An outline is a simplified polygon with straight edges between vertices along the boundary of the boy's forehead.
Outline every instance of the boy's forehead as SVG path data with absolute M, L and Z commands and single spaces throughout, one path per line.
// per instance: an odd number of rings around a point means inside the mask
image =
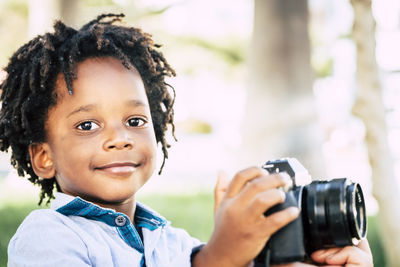
M 81 78 L 93 77 L 101 79 L 104 78 L 104 67 L 120 72 L 134 74 L 135 79 L 134 83 L 140 82 L 144 87 L 143 81 L 140 74 L 136 68 L 131 64 L 129 69 L 123 65 L 122 61 L 113 57 L 91 57 L 77 63 L 75 69 L 75 75 L 76 79 L 71 79 L 72 85 L 72 93 L 74 89 L 75 91 L 74 84 L 80 83 L 83 79 Z M 60 72 L 57 76 L 55 87 L 56 92 L 58 97 L 68 94 L 68 90 L 67 81 L 64 73 Z M 100 74 L 96 76 L 97 72 Z

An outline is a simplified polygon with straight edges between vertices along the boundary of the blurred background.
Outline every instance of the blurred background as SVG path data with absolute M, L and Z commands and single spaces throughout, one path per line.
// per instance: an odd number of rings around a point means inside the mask
M 241 0 L 98 0 L 0 0 L 0 81 L 6 74 L 3 69 L 14 51 L 33 37 L 51 30 L 54 19 L 61 19 L 71 26 L 78 27 L 102 13 L 125 13 L 125 24 L 141 28 L 152 35 L 177 73 L 177 77 L 167 81 L 176 89 L 175 119 L 177 143 L 170 135 L 171 150 L 162 175 L 155 174 L 139 193 L 138 199 L 156 209 L 176 226 L 185 228 L 192 235 L 206 242 L 213 229 L 213 190 L 218 171 L 223 170 L 232 175 L 239 170 L 250 165 L 260 166 L 267 160 L 282 157 L 297 157 L 315 179 L 347 177 L 361 184 L 365 194 L 368 216 L 368 237 L 373 251 L 375 266 L 400 266 L 400 210 L 399 206 L 400 156 L 400 54 L 397 50 L 400 44 L 400 2 L 396 0 Z M 0 154 L 0 266 L 6 266 L 7 258 L 6 250 L 8 242 L 25 216 L 33 209 L 38 208 L 38 190 L 17 175 L 9 165 L 9 154 Z

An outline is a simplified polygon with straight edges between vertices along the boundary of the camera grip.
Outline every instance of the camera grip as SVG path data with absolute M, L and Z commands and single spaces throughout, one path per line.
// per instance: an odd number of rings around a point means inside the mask
M 265 261 L 269 260 L 271 264 L 280 264 L 298 261 L 302 261 L 306 258 L 306 253 L 304 245 L 303 225 L 301 215 L 298 218 L 279 230 L 274 234 L 272 235 L 265 248 L 265 255 L 267 255 Z M 294 206 L 301 208 L 298 201 L 301 200 L 301 190 L 291 190 L 285 193 L 286 198 L 284 203 L 275 206 L 268 210 L 265 214 L 267 216 L 278 211 Z M 268 262 L 265 266 L 269 266 Z

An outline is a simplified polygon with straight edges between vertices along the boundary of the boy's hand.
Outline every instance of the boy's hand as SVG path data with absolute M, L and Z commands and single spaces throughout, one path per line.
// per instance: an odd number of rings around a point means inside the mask
M 349 246 L 342 248 L 334 248 L 322 250 L 317 251 L 312 254 L 312 258 L 315 262 L 328 264 L 328 266 L 332 266 L 339 265 L 337 266 L 356 267 L 372 267 L 373 263 L 372 254 L 367 240 L 361 240 L 358 246 Z
M 317 266 L 338 267 L 342 266 L 351 267 L 373 267 L 373 263 L 372 254 L 367 240 L 362 240 L 357 247 L 355 246 L 349 246 L 342 248 L 334 248 L 316 251 L 311 256 L 314 261 L 320 264 L 326 264 Z M 292 264 L 282 265 L 278 265 L 274 267 L 314 267 L 315 265 L 306 264 L 302 263 L 294 263 Z
M 268 216 L 264 215 L 265 211 L 277 204 L 284 202 L 285 196 L 283 192 L 278 189 L 286 184 L 285 179 L 279 175 L 269 175 L 268 172 L 261 168 L 253 167 L 244 170 L 236 174 L 230 183 L 224 182 L 224 177 L 220 175 L 215 192 L 215 206 L 216 210 L 214 231 L 210 240 L 196 256 L 194 262 L 195 266 L 233 266 L 238 267 L 246 266 L 258 255 L 265 245 L 271 235 L 297 217 L 300 211 L 295 207 L 289 208 L 272 214 Z

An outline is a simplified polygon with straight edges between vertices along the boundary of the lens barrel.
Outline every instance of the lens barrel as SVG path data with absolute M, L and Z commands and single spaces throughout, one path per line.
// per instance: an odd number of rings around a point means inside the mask
M 305 231 L 305 239 L 307 250 L 312 251 L 323 248 L 352 245 L 356 245 L 366 234 L 366 212 L 363 194 L 360 185 L 345 178 L 326 181 L 313 181 L 311 184 L 304 186 L 302 203 L 303 207 L 303 220 Z

